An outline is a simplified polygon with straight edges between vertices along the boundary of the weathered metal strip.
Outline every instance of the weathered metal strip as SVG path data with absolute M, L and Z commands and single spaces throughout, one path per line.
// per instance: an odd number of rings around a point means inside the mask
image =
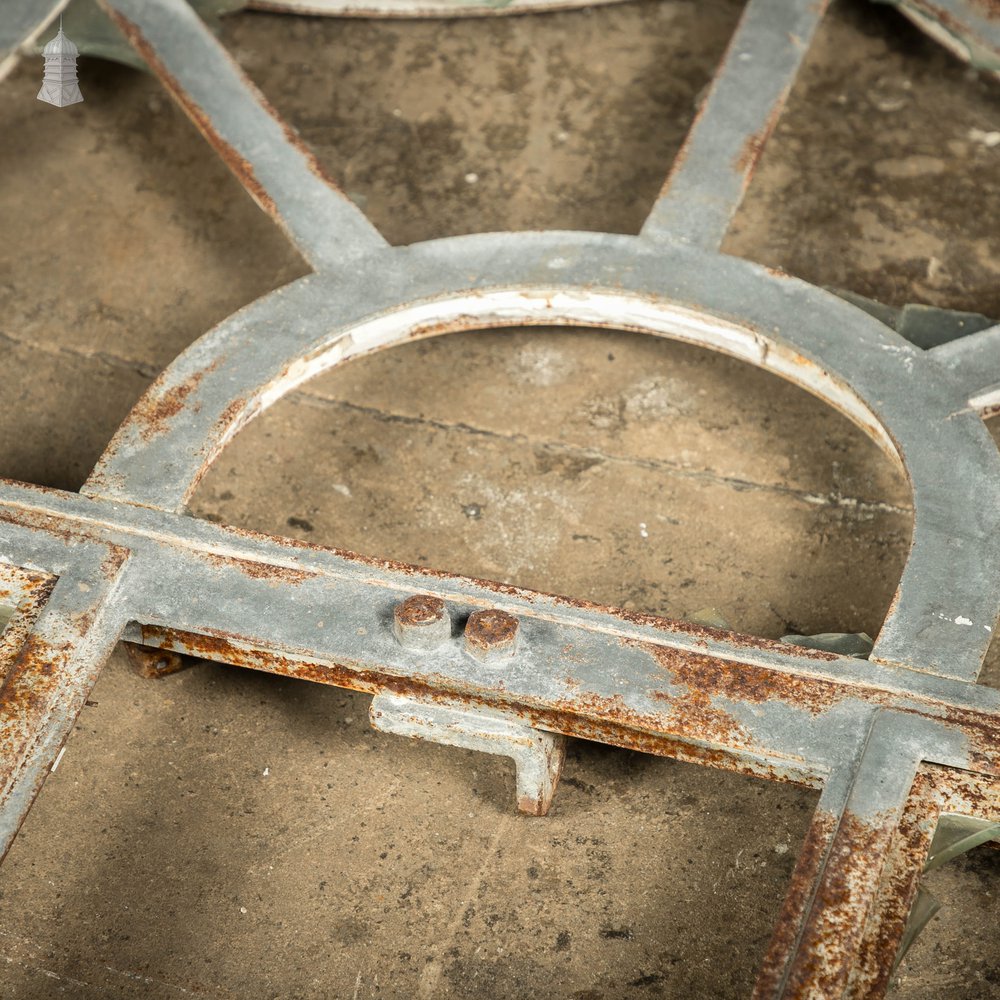
M 789 895 L 755 993 L 756 998 L 821 998 L 833 1000 L 846 996 L 851 978 L 862 959 L 868 924 L 880 892 L 896 833 L 900 826 L 922 755 L 914 745 L 912 720 L 879 711 L 874 717 L 857 765 L 848 765 L 826 785 L 789 891 Z
M 253 0 L 247 6 L 259 10 L 311 15 L 408 18 L 490 16 L 583 8 L 622 2 L 625 0 Z
M 1000 324 L 940 346 L 929 352 L 929 356 L 948 370 L 961 383 L 961 391 L 971 407 L 985 417 L 1000 411 Z
M 59 579 L 9 661 L 0 665 L 5 671 L 0 694 L 0 859 L 6 853 L 74 723 L 104 663 L 118 639 L 122 622 L 113 608 L 113 599 L 120 583 L 127 554 L 112 548 L 86 544 L 74 547 L 75 572 Z
M 828 0 L 749 0 L 711 87 L 642 230 L 642 236 L 655 239 L 676 239 L 714 250 L 720 246 L 757 165 L 766 142 L 776 124 L 812 38 L 828 6 Z
M 386 600 L 398 600 L 412 593 L 432 593 L 477 608 L 508 605 L 515 611 L 545 620 L 566 621 L 595 632 L 628 637 L 638 641 L 665 642 L 687 650 L 854 686 L 903 693 L 990 712 L 1000 705 L 1000 692 L 927 673 L 911 671 L 715 629 L 533 592 L 508 585 L 472 579 L 240 530 L 130 504 L 118 504 L 21 484 L 0 484 L 0 519 L 23 526 L 12 547 L 22 538 L 49 559 L 63 534 L 139 551 L 148 548 L 154 578 L 160 562 L 189 558 L 188 568 L 231 565 L 244 570 L 247 577 L 301 583 L 321 575 L 357 587 L 383 588 Z
M 566 743 L 564 737 L 535 729 L 489 708 L 450 705 L 441 701 L 399 695 L 384 691 L 374 695 L 369 713 L 372 726 L 382 732 L 508 757 L 514 762 L 516 777 L 516 799 L 519 811 L 529 815 L 544 816 L 549 810 L 565 758 Z
M 105 10 L 256 201 L 280 225 L 310 263 L 317 268 L 350 270 L 349 260 L 386 243 L 377 230 L 327 175 L 293 129 L 281 120 L 219 42 L 183 0 L 99 0 Z

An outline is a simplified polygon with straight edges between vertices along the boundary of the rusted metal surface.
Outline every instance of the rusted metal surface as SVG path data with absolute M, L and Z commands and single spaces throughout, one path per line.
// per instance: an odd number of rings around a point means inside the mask
M 450 637 L 452 624 L 445 602 L 439 598 L 432 595 L 414 595 L 397 604 L 393 612 L 393 628 L 396 639 L 404 647 L 414 650 L 421 649 L 428 650 L 436 648 Z
M 515 762 L 518 809 L 544 816 L 557 786 L 568 737 L 578 737 L 816 788 L 822 793 L 755 991 L 758 998 L 872 997 L 884 994 L 935 824 L 946 811 L 1000 819 L 1000 694 L 975 683 L 1000 612 L 1000 459 L 980 417 L 1000 403 L 1000 338 L 995 327 L 923 352 L 857 307 L 801 281 L 717 252 L 825 9 L 824 0 L 751 0 L 710 93 L 642 234 L 540 233 L 478 235 L 392 249 L 332 182 L 181 0 L 103 0 L 103 6 L 261 207 L 280 223 L 318 270 L 242 310 L 197 341 L 160 376 L 121 427 L 80 494 L 0 482 L 0 606 L 16 609 L 0 640 L 0 850 L 6 851 L 114 643 L 128 641 L 139 670 L 160 677 L 198 657 L 372 693 L 372 725 L 386 732 L 508 756 Z M 686 341 L 756 364 L 806 388 L 855 421 L 907 473 L 916 513 L 912 548 L 895 598 L 868 661 L 219 526 L 185 516 L 184 507 L 204 472 L 241 427 L 302 382 L 342 362 L 413 339 L 466 329 L 531 325 L 604 326 Z
M 135 643 L 125 642 L 124 647 L 133 669 L 138 675 L 147 679 L 159 679 L 173 674 L 193 666 L 196 662 L 193 658 L 184 656 L 178 653 L 161 649 L 152 649 Z
M 473 612 L 469 617 L 464 632 L 465 649 L 473 658 L 485 663 L 493 663 L 512 658 L 516 652 L 519 624 L 516 617 L 506 612 L 494 609 Z

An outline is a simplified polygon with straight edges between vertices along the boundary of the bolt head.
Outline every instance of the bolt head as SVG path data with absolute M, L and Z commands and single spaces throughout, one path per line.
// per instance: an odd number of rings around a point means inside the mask
M 443 599 L 430 595 L 413 595 L 395 606 L 393 618 L 393 632 L 398 642 L 406 648 L 416 650 L 427 650 L 436 648 L 449 639 L 451 635 L 451 621 Z
M 464 633 L 465 649 L 472 656 L 481 662 L 496 662 L 512 658 L 516 650 L 519 628 L 519 623 L 516 617 L 500 610 L 491 609 L 475 612 L 470 615 Z

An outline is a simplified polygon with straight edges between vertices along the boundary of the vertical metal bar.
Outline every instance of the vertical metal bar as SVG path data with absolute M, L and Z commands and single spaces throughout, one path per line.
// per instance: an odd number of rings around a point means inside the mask
M 777 121 L 815 31 L 830 0 L 749 0 L 705 101 L 692 126 L 642 230 L 642 235 L 654 239 L 673 238 L 713 250 L 719 247 L 747 187 L 765 143 Z
M 906 723 L 890 713 L 877 712 L 866 735 L 861 741 L 858 761 L 832 774 L 825 787 L 800 855 L 754 994 L 755 1000 L 802 1000 L 809 998 L 828 1000 L 845 996 L 852 972 L 860 959 L 868 917 L 878 895 L 893 842 L 918 769 L 920 753 L 903 739 Z
M 111 600 L 121 578 L 125 555 L 104 549 L 80 552 L 80 561 L 72 576 L 59 579 L 28 635 L 10 661 L 0 692 L 0 860 L 6 853 L 55 760 L 118 637 L 117 618 Z
M 874 904 L 848 985 L 847 996 L 855 998 L 884 996 L 888 988 L 894 964 L 921 878 L 923 868 L 940 814 L 940 805 L 921 785 L 921 775 L 914 786 L 899 826 L 895 832 L 882 878 L 882 890 Z

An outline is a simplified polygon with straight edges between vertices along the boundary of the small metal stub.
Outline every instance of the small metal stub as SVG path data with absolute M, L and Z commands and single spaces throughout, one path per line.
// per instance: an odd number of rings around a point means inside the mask
M 426 650 L 435 649 L 451 637 L 451 621 L 443 599 L 430 595 L 413 595 L 395 606 L 393 620 L 393 632 L 398 642 L 405 648 L 413 650 Z
M 146 679 L 159 679 L 189 668 L 197 662 L 196 658 L 168 650 L 145 647 L 137 643 L 126 642 L 122 643 L 135 673 Z
M 564 736 L 534 729 L 515 715 L 498 712 L 481 706 L 475 708 L 420 700 L 383 691 L 375 694 L 369 712 L 371 724 L 378 731 L 512 758 L 515 765 L 517 808 L 526 815 L 543 816 L 548 812 L 561 775 L 566 753 L 566 740 Z
M 501 610 L 492 609 L 475 612 L 469 616 L 464 635 L 466 652 L 481 662 L 495 662 L 513 658 L 516 649 L 519 627 L 518 618 Z

